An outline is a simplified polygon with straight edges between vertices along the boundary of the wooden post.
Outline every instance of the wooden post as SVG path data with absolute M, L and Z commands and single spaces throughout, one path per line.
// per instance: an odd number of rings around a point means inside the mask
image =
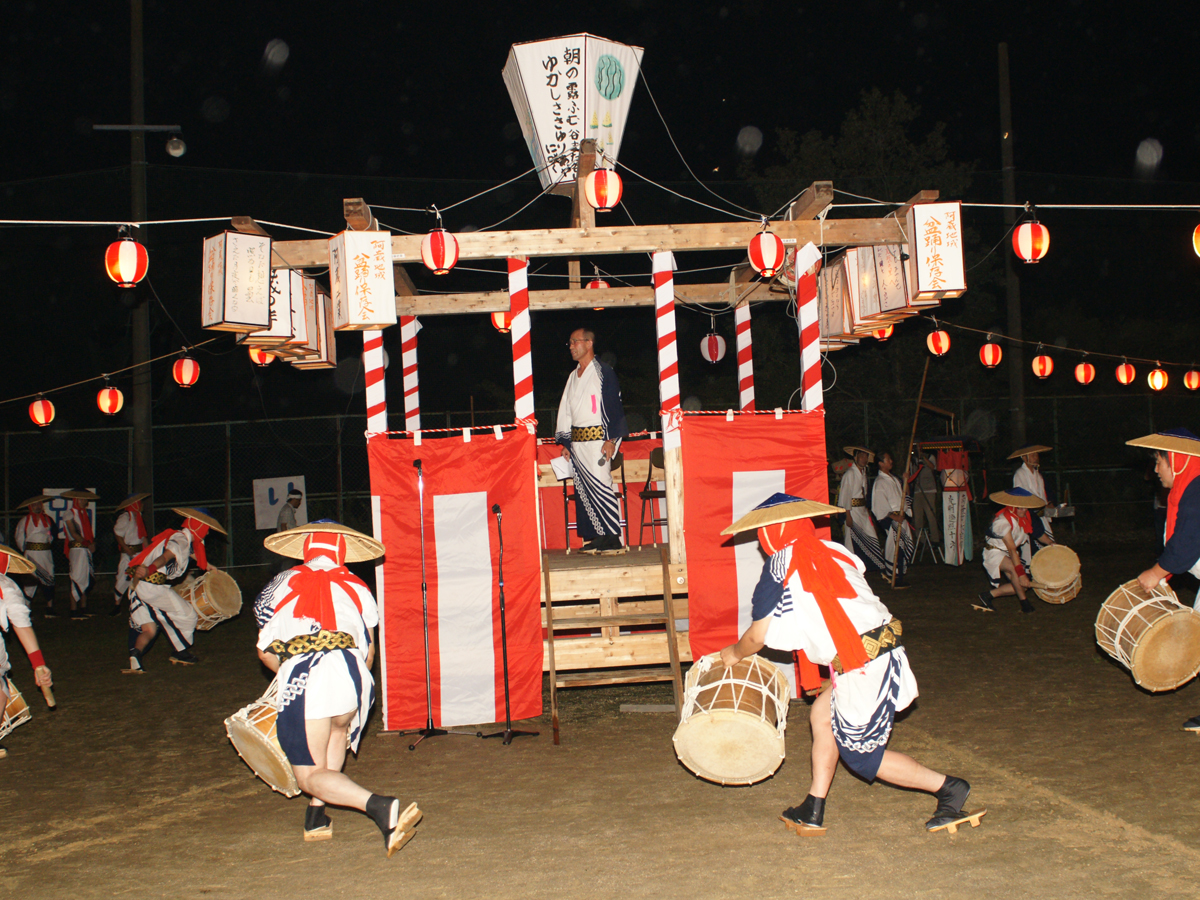
M 670 549 L 670 564 L 686 564 L 686 552 L 684 540 L 684 509 L 682 463 L 682 454 L 681 447 L 675 447 L 669 450 L 664 450 L 664 465 L 666 500 L 668 524 L 668 538 Z
M 923 398 L 924 389 L 931 357 L 927 356 L 924 369 L 911 431 L 905 458 L 906 462 L 902 484 L 902 495 L 900 511 L 903 516 L 908 494 L 909 473 L 911 466 L 911 458 L 913 445 Z M 898 532 L 892 562 L 891 585 L 894 589 L 896 578 L 896 565 L 902 542 Z M 903 518 L 900 525 L 903 527 Z
M 595 167 L 595 140 L 586 138 L 581 144 L 577 176 L 572 203 L 571 228 L 593 229 L 595 222 L 595 211 L 585 200 L 585 182 Z M 579 289 L 581 285 L 580 259 L 573 258 L 568 260 L 569 286 L 573 289 Z

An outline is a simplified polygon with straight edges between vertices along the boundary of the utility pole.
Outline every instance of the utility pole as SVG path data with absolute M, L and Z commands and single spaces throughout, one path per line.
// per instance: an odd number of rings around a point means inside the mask
M 1025 367 L 1023 344 L 1017 343 L 1022 337 L 1020 286 L 1013 263 L 1013 253 L 1003 252 L 1006 264 L 1007 334 L 1015 340 L 1005 350 L 1008 360 L 1009 388 L 1012 440 L 1015 447 L 1026 446 L 1026 425 L 1024 381 Z M 1009 64 L 1007 43 L 1000 43 L 998 48 L 999 60 L 999 75 L 1004 216 L 1005 223 L 1011 230 L 1016 220 L 1016 202 Z
M 131 416 L 133 424 L 133 491 L 154 494 L 151 391 L 149 302 L 143 297 L 133 310 L 132 354 L 135 367 L 133 376 Z M 131 125 L 131 181 L 132 219 L 138 222 L 147 221 L 147 168 L 145 148 L 143 33 L 143 0 L 131 0 Z M 153 504 L 145 509 L 146 524 L 150 534 L 155 534 Z M 141 242 L 147 243 L 144 231 Z

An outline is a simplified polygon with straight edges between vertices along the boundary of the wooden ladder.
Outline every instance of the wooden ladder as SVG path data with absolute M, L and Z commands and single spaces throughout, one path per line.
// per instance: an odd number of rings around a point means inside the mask
M 670 574 L 668 546 L 660 547 L 663 589 L 663 612 L 624 614 L 615 611 L 617 603 L 601 603 L 601 614 L 556 618 L 553 611 L 548 554 L 543 553 L 543 574 L 545 585 L 546 636 L 550 684 L 553 739 L 555 745 L 560 744 L 557 692 L 559 688 L 604 685 L 672 681 L 676 713 L 682 709 L 682 680 L 675 622 L 675 616 Z M 664 636 L 668 643 L 669 666 L 617 667 L 558 673 L 555 662 L 555 630 L 611 629 L 664 625 Z

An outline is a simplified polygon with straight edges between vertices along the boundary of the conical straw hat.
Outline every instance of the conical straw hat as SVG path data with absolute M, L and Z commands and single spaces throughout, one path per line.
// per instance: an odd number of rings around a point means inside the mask
M 809 500 L 782 493 L 776 493 L 754 509 L 723 530 L 720 534 L 727 535 L 756 529 L 764 526 L 797 519 L 836 514 L 845 511 L 841 508 L 816 501 Z
M 374 538 L 366 535 L 346 526 L 327 520 L 320 520 L 270 535 L 263 540 L 266 549 L 284 556 L 299 559 L 304 559 L 304 544 L 310 534 L 319 533 L 336 534 L 344 537 L 347 548 L 346 562 L 350 563 L 370 561 L 384 555 L 385 550 L 383 544 Z
M 1175 429 L 1170 431 L 1156 433 L 1128 441 L 1126 445 L 1170 452 L 1175 452 L 1193 456 L 1200 456 L 1200 438 L 1186 429 Z
M 182 507 L 180 508 L 172 508 L 172 511 L 185 518 L 191 518 L 208 525 L 211 529 L 223 534 L 227 534 L 226 530 L 210 515 L 198 509 Z
M 1002 505 L 1020 508 L 1035 509 L 1040 508 L 1046 505 L 1046 500 L 1022 488 L 1015 487 L 1004 491 L 999 491 L 989 495 L 989 499 Z
M 8 565 L 8 574 L 27 574 L 33 572 L 36 568 L 35 564 L 24 556 L 17 550 L 0 543 L 0 553 L 6 554 L 9 558 Z
M 1039 453 L 1051 452 L 1054 448 L 1044 445 L 1030 445 L 1018 449 L 1013 452 L 1006 458 L 1010 460 L 1018 458 L 1023 458 L 1033 453 Z

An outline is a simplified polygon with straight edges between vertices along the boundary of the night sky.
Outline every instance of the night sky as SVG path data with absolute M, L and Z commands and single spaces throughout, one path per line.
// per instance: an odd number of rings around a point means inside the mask
M 165 135 L 147 138 L 150 218 L 242 215 L 329 231 L 342 228 L 340 198 L 362 196 L 375 205 L 446 206 L 531 167 L 500 72 L 512 43 L 586 31 L 645 48 L 644 77 L 688 165 L 714 192 L 757 209 L 738 166 L 776 163 L 777 128 L 835 134 L 864 91 L 901 92 L 922 111 L 910 130 L 915 141 L 943 121 L 950 158 L 975 169 L 964 201 L 1000 200 L 997 43 L 1010 44 L 1018 199 L 1042 203 L 1194 203 L 1197 209 L 1172 213 L 1043 211 L 1053 244 L 1046 261 L 1021 273 L 1027 335 L 1070 346 L 1190 361 L 1200 261 L 1191 251 L 1191 231 L 1200 221 L 1200 121 L 1194 114 L 1200 22 L 1141 5 L 1095 2 L 990 4 L 988 11 L 961 11 L 964 4 L 893 2 L 830 4 L 615 2 L 585 13 L 550 4 L 420 4 L 353 1 L 319 6 L 281 2 L 180 4 L 146 1 L 146 122 L 181 125 L 188 152 L 176 160 L 164 151 Z M 6 3 L 0 71 L 0 217 L 8 219 L 127 219 L 129 138 L 92 132 L 92 124 L 129 121 L 129 24 L 127 4 Z M 0 268 L 8 291 L 3 400 L 129 364 L 129 301 L 103 276 L 102 254 L 115 228 L 8 228 Z M 362 411 L 362 395 L 347 393 L 355 372 L 299 372 L 279 363 L 257 374 L 229 336 L 201 350 L 202 382 L 185 396 L 169 382 L 169 361 L 154 366 L 156 423 Z M 427 411 L 511 405 L 509 349 L 482 317 L 427 318 L 421 339 L 422 399 Z M 155 354 L 212 336 L 199 328 L 200 241 L 221 224 L 150 228 L 151 271 L 137 298 L 159 297 L 151 313 Z M 691 197 L 712 199 L 691 179 L 645 89 L 638 84 L 620 162 Z M 596 314 L 600 338 L 636 385 L 653 347 L 650 310 Z M 545 313 L 534 318 L 538 405 L 553 405 L 570 362 L 563 343 L 577 316 Z M 626 205 L 638 223 L 722 220 L 720 216 L 626 177 Z M 447 215 L 450 230 L 485 227 L 516 211 L 539 192 L 532 174 L 524 180 Z M 715 406 L 725 397 L 698 368 L 683 343 L 709 330 L 708 316 L 680 314 L 684 390 Z M 1003 328 L 1003 290 L 994 280 L 938 314 Z M 501 261 L 487 261 L 441 279 L 413 273 L 421 290 L 502 289 Z M 93 385 L 54 396 L 64 425 L 99 427 Z M 568 200 L 546 196 L 504 228 L 566 226 Z M 1001 239 L 1005 227 L 995 210 L 967 210 L 981 255 Z M 425 213 L 376 210 L 382 223 L 419 233 L 434 225 Z M 595 260 L 633 283 L 648 284 L 648 259 Z M 564 264 L 535 262 L 534 289 L 560 286 Z M 736 253 L 679 256 L 680 268 L 733 264 Z M 24 402 L 0 406 L 5 429 L 30 428 Z M 738 153 L 738 134 L 750 125 L 765 137 L 757 155 Z M 800 369 L 792 359 L 778 377 L 784 400 Z M 355 356 L 359 337 L 342 335 L 340 356 Z M 837 355 L 847 361 L 884 351 L 865 346 Z M 910 321 L 906 340 L 923 340 L 925 325 Z M 386 345 L 397 360 L 399 335 L 388 332 Z M 867 395 L 871 386 L 843 382 L 841 388 Z M 679 280 L 724 280 L 721 272 Z M 717 325 L 732 341 L 730 317 Z M 280 239 L 304 236 L 271 227 Z

